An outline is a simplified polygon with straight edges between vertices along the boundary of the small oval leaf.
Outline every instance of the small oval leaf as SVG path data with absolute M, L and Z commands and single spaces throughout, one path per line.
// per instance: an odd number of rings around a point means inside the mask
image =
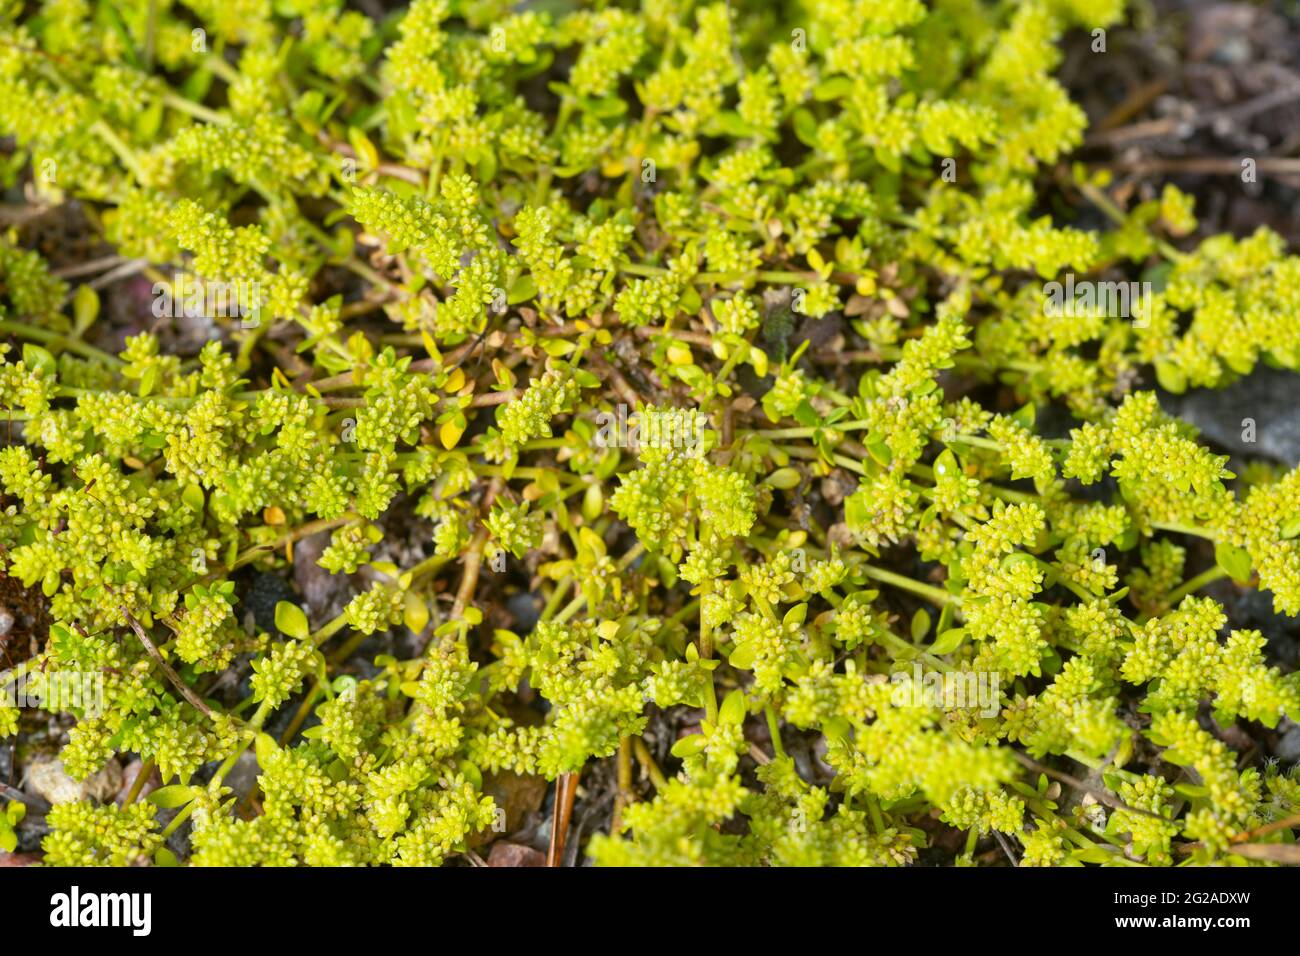
M 916 611 L 911 621 L 910 629 L 911 637 L 914 642 L 919 641 L 929 632 L 931 624 L 931 618 L 928 612 L 923 608 Z
M 737 688 L 728 694 L 719 710 L 719 721 L 725 725 L 741 725 L 747 712 L 747 704 L 744 693 L 741 689 Z
M 674 757 L 683 758 L 697 755 L 705 750 L 707 743 L 706 738 L 700 734 L 694 734 L 678 740 L 671 749 L 671 753 Z
M 145 799 L 150 803 L 162 809 L 173 809 L 184 806 L 195 798 L 199 792 L 197 788 L 178 784 L 160 788 L 147 795 Z
M 310 633 L 310 628 L 307 616 L 297 605 L 282 601 L 276 604 L 274 620 L 276 627 L 280 632 L 291 638 L 298 639 L 306 639 Z
M 932 655 L 939 656 L 949 654 L 956 650 L 964 643 L 966 636 L 965 628 L 953 628 L 945 631 L 939 635 L 929 650 Z

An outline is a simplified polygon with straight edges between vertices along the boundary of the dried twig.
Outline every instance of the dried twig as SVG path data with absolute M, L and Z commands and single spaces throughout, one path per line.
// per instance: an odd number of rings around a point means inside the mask
M 117 254 L 113 254 L 82 262 L 64 266 L 50 270 L 51 274 L 63 279 L 70 279 L 101 272 L 119 265 L 126 261 L 125 257 Z
M 1237 845 L 1274 846 L 1270 844 L 1252 844 L 1251 841 L 1281 830 L 1300 826 L 1300 814 L 1294 814 L 1289 816 L 1238 834 L 1228 842 L 1235 847 L 1231 852 L 1244 856 L 1251 857 L 1255 851 L 1240 853 Z M 1183 844 L 1177 848 L 1180 853 L 1189 854 L 1205 846 L 1201 841 Z
M 87 284 L 93 289 L 99 289 L 112 284 L 122 279 L 136 274 L 147 268 L 150 264 L 146 259 L 133 259 L 127 261 L 96 278 Z
M 592 364 L 599 374 L 607 379 L 610 385 L 630 408 L 635 409 L 645 401 L 627 380 L 612 364 L 600 357 L 592 357 Z
M 150 655 L 160 667 L 169 681 L 185 699 L 209 719 L 215 719 L 213 712 L 181 679 L 177 673 L 163 657 L 140 623 L 127 609 L 124 605 L 118 605 L 119 609 Z
M 1098 130 L 1107 131 L 1119 128 L 1141 112 L 1169 88 L 1168 78 L 1160 78 L 1148 82 L 1139 86 L 1131 92 L 1104 117 L 1097 125 Z
M 632 741 L 630 737 L 624 737 L 620 743 L 617 758 L 617 791 L 611 825 L 611 833 L 619 833 L 622 828 L 622 816 L 624 808 L 635 799 L 632 783 Z
M 27 795 L 22 791 L 5 783 L 0 782 L 0 793 L 6 797 L 24 804 L 36 813 L 43 814 L 47 813 L 50 808 L 50 804 L 41 798 Z
M 1242 170 L 1242 157 L 1218 157 L 1156 158 L 1130 160 L 1118 160 L 1110 164 L 1115 169 L 1140 175 L 1178 173 L 1210 175 L 1239 175 Z M 1254 159 L 1258 172 L 1282 175 L 1300 174 L 1300 158 L 1261 157 Z
M 1164 117 L 1159 119 L 1142 121 L 1089 135 L 1085 140 L 1085 147 L 1117 147 L 1136 141 L 1151 139 L 1158 139 L 1177 135 L 1180 129 L 1180 121 L 1170 117 Z
M 1019 866 L 1019 863 L 1009 843 L 1003 835 L 994 829 L 993 833 L 999 845 L 1013 867 Z
M 1300 865 L 1300 845 L 1276 843 L 1262 844 L 1256 843 L 1234 844 L 1228 852 L 1247 858 L 1291 865 Z
M 479 528 L 463 556 L 463 570 L 461 579 L 448 620 L 463 620 L 465 611 L 473 599 L 481 569 L 484 549 L 487 543 L 490 533 L 485 525 Z M 483 510 L 487 510 L 506 485 L 501 478 L 493 478 L 484 496 L 481 506 Z M 442 650 L 447 639 L 440 643 L 431 642 L 425 650 L 426 654 L 434 655 Z
M 470 402 L 470 407 L 477 408 L 494 406 L 506 403 L 522 395 L 524 390 L 518 388 L 514 388 L 501 391 L 475 394 Z
M 1114 809 L 1162 820 L 1166 819 L 1158 814 L 1144 809 L 1131 806 L 1106 791 L 1095 788 L 1069 774 L 1050 768 L 1015 750 L 1011 750 L 1012 755 L 1022 766 L 1078 789 L 1092 796 L 1100 802 Z
M 1207 112 L 1188 120 L 1165 117 L 1102 130 L 1086 138 L 1085 146 L 1102 146 L 1115 147 L 1138 140 L 1176 136 L 1181 139 L 1200 129 L 1223 121 L 1240 122 L 1261 113 L 1300 99 L 1300 85 L 1293 85 L 1267 93 L 1235 105 Z
M 561 867 L 576 791 L 579 773 L 564 773 L 556 780 L 556 789 L 550 842 L 547 857 L 547 867 Z

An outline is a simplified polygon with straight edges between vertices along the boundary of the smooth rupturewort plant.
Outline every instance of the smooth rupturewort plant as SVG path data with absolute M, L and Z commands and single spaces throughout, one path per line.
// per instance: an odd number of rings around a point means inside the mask
M 1233 628 L 1201 587 L 1223 575 L 1270 592 L 1279 613 L 1300 613 L 1300 474 L 1254 467 L 1240 479 L 1140 387 L 1151 373 L 1169 390 L 1222 386 L 1259 364 L 1300 365 L 1300 264 L 1272 231 L 1173 244 L 1196 228 L 1189 199 L 1173 188 L 1124 212 L 1105 197 L 1106 178 L 1061 166 L 1086 122 L 1052 74 L 1065 30 L 1115 24 L 1122 3 L 1066 0 L 1001 3 L 837 0 L 752 5 L 648 0 L 640 7 L 422 0 L 378 23 L 332 0 L 47 1 L 28 19 L 17 2 L 0 3 L 0 128 L 18 143 L 3 173 L 40 207 L 79 199 L 90 227 L 165 287 L 238 287 L 242 295 L 196 359 L 166 354 L 147 330 L 115 357 L 85 343 L 100 303 L 89 285 L 73 289 L 11 234 L 0 243 L 1 329 L 24 343 L 0 367 L 0 403 L 17 439 L 0 453 L 4 572 L 47 594 L 54 623 L 41 653 L 8 676 L 39 687 L 63 671 L 103 674 L 104 708 L 78 710 L 61 759 L 79 777 L 119 754 L 140 754 L 168 785 L 145 801 L 55 806 L 44 848 L 49 863 L 177 862 L 163 839 L 190 820 L 192 864 L 439 864 L 491 830 L 500 817 L 484 778 L 507 771 L 555 778 L 605 758 L 642 759 L 655 788 L 587 846 L 600 864 L 907 864 L 946 826 L 968 831 L 962 863 L 996 830 L 1025 864 L 1247 862 L 1300 806 L 1300 782 L 1270 767 L 1241 769 L 1213 726 L 1300 717 L 1300 686 L 1264 662 L 1264 635 Z M 294 540 L 330 531 L 321 567 L 372 582 L 328 622 L 282 603 L 274 636 L 244 627 L 236 570 L 281 568 Z M 1143 319 L 1046 309 L 1044 283 L 1067 274 L 1152 281 Z M 491 629 L 475 591 L 524 557 L 546 606 L 528 634 Z M 698 443 L 597 441 L 597 419 L 624 404 L 648 419 L 667 410 Z M 339 670 L 364 637 L 402 623 L 428 639 L 420 658 L 377 657 L 364 680 Z M 702 708 L 698 731 L 675 742 L 669 777 L 639 740 L 656 708 Z M 385 522 L 399 506 L 424 522 L 427 558 L 404 568 L 384 559 Z M 1035 213 L 1045 188 L 1103 208 L 1113 227 L 1086 232 Z M 1066 805 L 1039 760 L 1096 781 L 1080 805 Z M 258 759 L 256 798 L 236 799 L 225 778 L 249 747 Z M 992 691 L 991 708 L 925 692 L 932 676 Z M 842 316 L 845 350 L 795 344 L 824 316 Z M 1053 403 L 1076 418 L 1068 437 L 1044 437 L 1034 418 Z M 831 782 L 809 778 L 785 746 L 811 741 Z M 252 663 L 244 701 L 223 708 L 210 693 Z M 1214 542 L 1216 566 L 1193 567 L 1196 537 Z M 530 720 L 515 696 L 526 686 L 548 704 Z M 265 729 L 286 704 L 298 712 L 279 740 Z M 21 712 L 0 706 L 0 734 L 18 733 Z

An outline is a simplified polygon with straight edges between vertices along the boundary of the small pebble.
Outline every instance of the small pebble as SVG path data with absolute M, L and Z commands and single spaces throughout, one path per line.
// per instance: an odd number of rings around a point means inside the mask
M 1282 727 L 1287 727 L 1275 745 L 1274 754 L 1283 762 L 1292 763 L 1300 760 L 1300 725 L 1286 719 Z
M 530 847 L 518 844 L 499 841 L 493 845 L 487 861 L 489 867 L 541 867 L 545 865 L 545 855 Z
M 117 760 L 111 760 L 97 773 L 82 781 L 76 780 L 67 773 L 61 760 L 46 758 L 32 762 L 27 768 L 25 776 L 26 786 L 31 792 L 41 796 L 53 805 L 91 799 L 101 802 L 112 800 L 123 787 L 123 771 Z

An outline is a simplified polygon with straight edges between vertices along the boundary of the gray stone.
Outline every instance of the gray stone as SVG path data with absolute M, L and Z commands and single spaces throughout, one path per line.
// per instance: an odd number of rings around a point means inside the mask
M 111 801 L 121 789 L 123 781 L 122 766 L 114 759 L 110 759 L 100 771 L 83 781 L 76 780 L 67 773 L 61 760 L 53 758 L 42 758 L 29 764 L 26 770 L 25 780 L 26 788 L 32 793 L 42 797 L 51 804 L 59 804 L 91 799 L 102 803 Z
M 228 787 L 240 798 L 244 797 L 252 787 L 260 773 L 260 769 L 254 752 L 250 748 L 241 754 L 223 780 L 224 785 Z
M 243 604 L 246 610 L 252 612 L 257 630 L 272 633 L 278 633 L 275 625 L 275 607 L 280 601 L 297 603 L 297 596 L 287 583 L 279 574 L 268 572 L 258 572 L 253 575 L 243 595 Z
M 302 597 L 301 605 L 308 614 L 312 624 L 318 627 L 338 614 L 356 589 L 352 582 L 352 576 L 341 574 L 332 574 L 316 563 L 330 542 L 332 535 L 328 532 L 322 532 L 299 540 L 295 545 L 293 571 L 295 584 Z
M 515 629 L 520 635 L 530 633 L 540 617 L 540 602 L 535 594 L 523 592 L 517 592 L 506 599 L 506 608 L 513 616 L 515 620 Z
M 1300 761 L 1300 725 L 1284 718 L 1278 729 L 1283 731 L 1274 748 L 1274 755 L 1282 761 L 1289 763 Z
M 1165 410 L 1199 428 L 1206 439 L 1237 455 L 1268 458 L 1292 467 L 1300 463 L 1300 374 L 1262 366 L 1224 389 L 1198 389 L 1178 396 L 1161 392 L 1161 402 Z M 1244 441 L 1247 419 L 1254 422 L 1255 442 Z

